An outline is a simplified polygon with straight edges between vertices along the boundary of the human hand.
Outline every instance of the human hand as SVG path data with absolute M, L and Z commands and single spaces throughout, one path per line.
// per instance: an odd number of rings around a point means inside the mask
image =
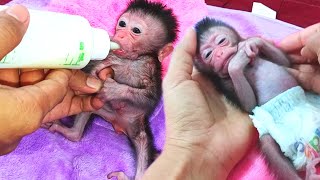
M 311 90 L 315 92 L 320 93 L 320 68 L 319 64 L 320 60 L 320 22 L 288 36 L 280 42 L 279 47 L 287 53 L 288 53 L 292 60 L 293 64 L 293 68 L 288 68 L 289 71 L 306 90 Z
M 92 96 L 84 95 L 97 92 L 101 88 L 102 84 L 98 79 L 91 77 L 78 70 L 73 71 L 60 69 L 61 70 L 52 70 L 45 73 L 33 74 L 37 71 L 22 70 L 20 77 L 17 70 L 2 70 L 0 77 L 0 96 L 2 109 L 0 111 L 0 154 L 4 154 L 13 150 L 17 145 L 22 137 L 38 129 L 40 124 L 85 111 L 91 111 L 101 107 L 101 102 Z M 0 12 L 0 27 L 5 27 L 0 29 L 0 58 L 2 58 L 16 46 L 22 38 L 26 30 L 29 20 L 29 14 L 26 8 L 19 5 L 15 5 L 4 11 Z M 30 84 L 36 83 L 28 78 L 33 75 L 38 78 L 36 84 L 18 88 L 14 88 L 7 85 L 19 86 L 21 78 Z
M 164 80 L 163 85 L 164 106 L 166 117 L 166 139 L 163 152 L 149 168 L 144 177 L 146 179 L 170 179 L 170 176 L 181 179 L 226 179 L 229 173 L 234 166 L 244 155 L 251 143 L 254 130 L 251 121 L 246 113 L 242 113 L 238 109 L 227 103 L 225 98 L 217 92 L 210 81 L 199 73 L 193 70 L 193 61 L 196 51 L 196 35 L 194 30 L 189 30 L 185 36 L 184 40 L 176 47 L 173 54 L 168 72 Z M 166 174 L 161 174 L 160 178 L 157 172 L 166 172 Z
M 295 63 L 315 63 L 319 64 L 320 54 L 320 23 L 317 23 L 290 35 L 285 38 L 279 43 L 279 47 L 285 52 L 289 54 Z

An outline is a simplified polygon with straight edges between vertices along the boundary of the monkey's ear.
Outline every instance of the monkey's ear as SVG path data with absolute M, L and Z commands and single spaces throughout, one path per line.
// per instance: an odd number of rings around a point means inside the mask
M 161 63 L 163 60 L 164 59 L 172 52 L 174 48 L 173 43 L 169 43 L 167 44 L 161 49 L 160 50 L 158 54 L 158 58 Z

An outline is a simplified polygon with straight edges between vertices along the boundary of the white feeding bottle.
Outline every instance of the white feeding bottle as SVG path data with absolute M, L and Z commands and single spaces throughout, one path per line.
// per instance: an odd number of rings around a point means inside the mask
M 12 51 L 3 58 L 0 62 L 0 68 L 57 68 L 80 69 L 87 65 L 90 60 L 102 60 L 106 58 L 110 50 L 120 48 L 119 45 L 111 41 L 107 31 L 100 29 L 91 27 L 87 19 L 80 16 L 44 11 L 34 10 L 29 10 L 30 16 L 30 23 L 26 33 L 19 45 Z M 6 8 L 6 6 L 1 6 L 0 10 Z

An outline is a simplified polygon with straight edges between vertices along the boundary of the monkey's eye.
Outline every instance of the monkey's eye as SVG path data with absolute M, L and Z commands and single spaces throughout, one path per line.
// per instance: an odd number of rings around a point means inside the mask
M 207 59 L 212 53 L 212 51 L 207 51 L 209 52 L 205 53 L 205 59 Z
M 218 45 L 221 45 L 224 41 L 225 43 L 226 38 L 223 38 L 219 40 Z
M 119 26 L 122 27 L 126 27 L 126 23 L 123 21 L 119 21 Z
M 139 28 L 135 27 L 132 29 L 132 33 L 133 32 L 136 34 L 140 34 L 141 32 L 141 30 Z

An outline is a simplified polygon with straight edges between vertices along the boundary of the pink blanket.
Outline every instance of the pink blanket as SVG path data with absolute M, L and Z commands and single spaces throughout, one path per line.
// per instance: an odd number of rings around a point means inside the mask
M 111 126 L 99 117 L 95 117 L 92 123 L 87 129 L 85 134 L 82 140 L 75 143 L 67 140 L 59 134 L 52 134 L 46 130 L 40 129 L 34 133 L 24 138 L 16 150 L 12 153 L 8 155 L 0 157 L 0 179 L 12 180 L 18 179 L 105 179 L 108 173 L 117 170 L 125 171 L 129 176 L 133 176 L 135 171 L 135 164 L 133 151 L 126 137 L 122 135 L 115 134 Z M 191 26 L 201 18 L 207 15 L 224 20 L 235 26 L 244 36 L 255 35 L 262 35 L 267 38 L 279 40 L 288 34 L 298 30 L 299 28 L 288 24 L 277 21 L 254 16 L 248 13 L 206 6 L 203 0 L 161 0 L 169 7 L 173 8 L 180 22 L 180 32 L 179 37 L 183 36 L 187 27 Z M 112 34 L 116 19 L 125 7 L 128 0 L 43 0 L 14 0 L 9 4 L 20 3 L 35 9 L 46 9 L 55 11 L 81 15 L 87 18 L 93 26 L 103 28 L 107 30 Z M 254 180 L 258 178 L 264 180 L 274 179 L 272 175 L 269 171 L 262 157 L 254 146 L 232 172 L 229 177 L 230 180 L 241 179 Z M 164 118 L 163 105 L 161 101 L 150 120 L 150 122 L 155 139 L 156 148 L 160 151 L 163 146 L 165 133 L 164 126 Z M 165 73 L 170 58 L 167 58 L 163 63 Z

